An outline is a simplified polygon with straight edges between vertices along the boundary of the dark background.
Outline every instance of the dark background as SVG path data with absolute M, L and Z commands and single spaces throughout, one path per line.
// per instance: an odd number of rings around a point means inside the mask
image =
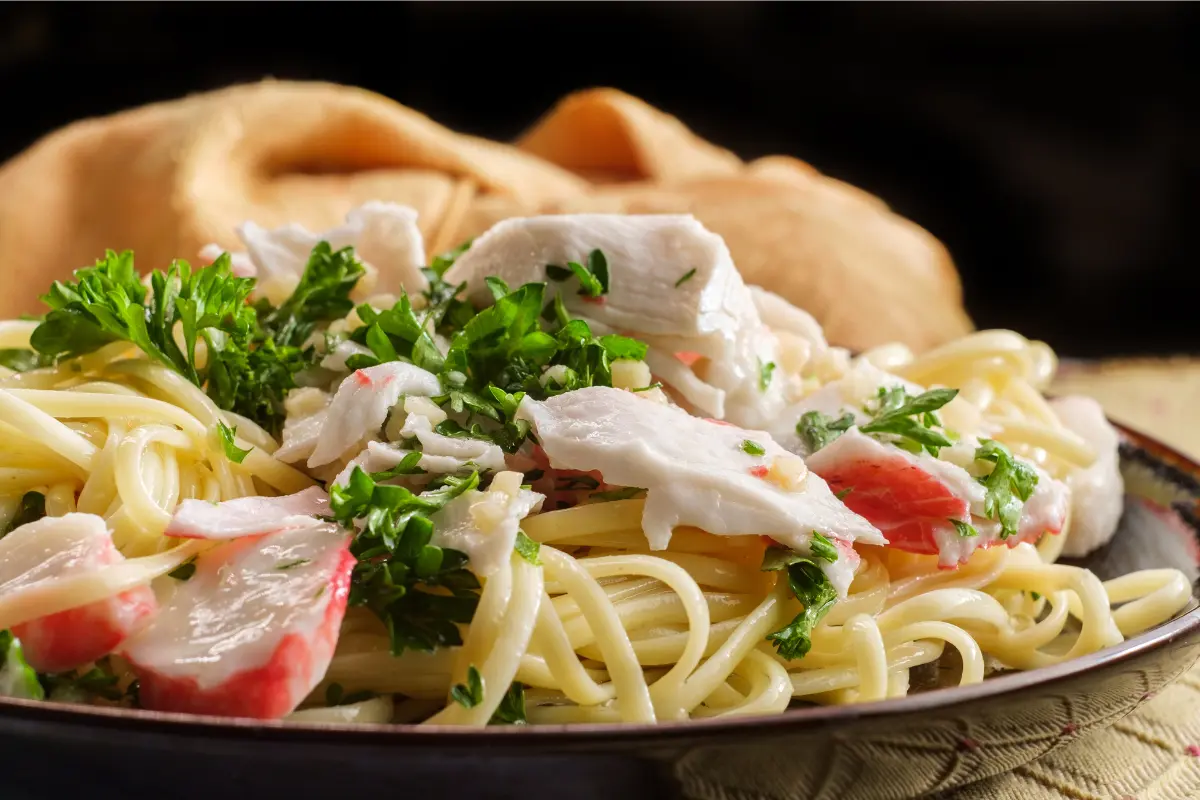
M 879 195 L 947 243 L 962 273 L 969 310 L 981 326 L 1005 326 L 1045 339 L 1067 356 L 1200 352 L 1196 307 L 1200 279 L 1192 236 L 1198 220 L 1197 89 L 1200 16 L 1193 4 L 641 4 L 272 4 L 62 4 L 0 6 L 0 159 L 13 155 L 41 135 L 76 118 L 267 76 L 355 83 L 391 96 L 453 128 L 500 139 L 512 139 L 566 91 L 594 85 L 615 85 L 679 116 L 697 132 L 747 157 L 790 153 Z

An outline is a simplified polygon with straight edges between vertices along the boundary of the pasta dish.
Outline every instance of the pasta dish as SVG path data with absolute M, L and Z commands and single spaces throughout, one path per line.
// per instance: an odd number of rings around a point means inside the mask
M 1140 571 L 1106 582 L 1084 569 L 1055 562 L 1103 547 L 1115 532 L 1124 502 L 1115 431 L 1092 399 L 1043 396 L 1057 363 L 1049 347 L 1006 330 L 981 331 L 919 355 L 898 344 L 857 354 L 829 344 L 812 316 L 766 289 L 744 284 L 722 239 L 688 215 L 564 215 L 509 219 L 450 252 L 428 258 L 412 209 L 375 201 L 351 212 L 343 226 L 323 233 L 242 224 L 243 253 L 205 247 L 198 269 L 181 260 L 141 276 L 130 252 L 112 252 L 47 290 L 43 317 L 0 322 L 0 694 L 13 697 L 258 719 L 459 725 L 641 722 L 780 713 L 792 706 L 872 702 L 917 691 L 931 670 L 967 685 L 1000 671 L 1036 669 L 1098 651 L 1175 616 L 1192 598 L 1185 575 L 1172 569 Z

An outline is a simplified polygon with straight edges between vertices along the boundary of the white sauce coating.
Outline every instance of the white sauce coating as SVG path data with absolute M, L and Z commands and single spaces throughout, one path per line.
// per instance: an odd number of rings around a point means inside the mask
M 1111 540 L 1117 529 L 1123 509 L 1124 485 L 1119 463 L 1119 434 L 1107 420 L 1099 403 L 1091 398 L 1079 396 L 1068 396 L 1051 400 L 1050 405 L 1064 426 L 1082 437 L 1095 451 L 1097 458 L 1091 466 L 1071 473 L 1066 480 L 1071 492 L 1071 527 L 1063 551 L 1065 555 L 1078 557 L 1086 555 Z
M 458 550 L 467 555 L 473 571 L 482 576 L 491 575 L 507 561 L 513 551 L 521 520 L 540 509 L 544 498 L 541 494 L 521 488 L 522 475 L 512 472 L 502 472 L 495 477 L 488 491 L 468 491 L 453 500 L 433 515 L 434 533 L 430 543 L 436 546 Z
M 391 408 L 404 396 L 412 395 L 428 397 L 439 395 L 441 389 L 439 379 L 429 372 L 406 362 L 389 362 L 358 370 L 342 380 L 327 412 L 327 418 L 322 426 L 314 449 L 307 463 L 310 468 L 327 465 L 343 457 L 365 439 L 379 432 Z
M 789 490 L 767 478 L 779 459 L 799 461 L 776 444 L 767 433 L 699 419 L 679 409 L 644 400 L 629 392 L 593 386 L 538 402 L 525 398 L 516 417 L 530 421 L 553 468 L 600 471 L 607 483 L 648 489 L 642 524 L 652 549 L 666 549 L 674 526 L 690 525 L 718 535 L 766 535 L 795 550 L 807 553 L 812 531 L 848 541 L 882 544 L 886 542 L 877 529 L 836 500 L 823 480 L 811 473 L 803 476 L 797 487 Z M 747 439 L 763 448 L 764 455 L 751 455 L 742 448 Z

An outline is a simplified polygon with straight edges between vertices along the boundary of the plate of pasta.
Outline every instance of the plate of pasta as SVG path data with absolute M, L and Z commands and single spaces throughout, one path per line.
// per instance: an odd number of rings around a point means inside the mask
M 575 796 L 680 783 L 690 796 L 807 796 L 819 787 L 853 798 L 855 780 L 890 781 L 887 796 L 915 796 L 1005 770 L 1128 710 L 1184 671 L 1198 654 L 1196 502 L 1200 469 L 1166 447 L 1111 424 L 1093 399 L 1044 395 L 1057 365 L 1052 349 L 1009 330 L 984 330 L 918 355 L 897 344 L 856 354 L 829 344 L 813 317 L 767 288 L 745 285 L 722 239 L 688 215 L 561 215 L 508 219 L 452 251 L 428 259 L 413 209 L 373 201 L 328 232 L 241 225 L 242 252 L 206 247 L 199 259 L 140 274 L 131 252 L 113 252 L 43 289 L 44 315 L 0 323 L 0 735 L 19 742 L 72 737 L 80 760 L 114 747 L 157 752 L 147 778 L 185 750 L 290 767 L 286 780 L 313 790 L 333 764 L 352 763 L 362 776 L 407 775 L 427 793 L 455 769 L 466 786 L 520 786 L 539 757 Z

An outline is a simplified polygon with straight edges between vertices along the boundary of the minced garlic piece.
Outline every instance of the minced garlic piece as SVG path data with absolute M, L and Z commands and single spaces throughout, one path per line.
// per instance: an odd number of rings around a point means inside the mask
M 520 492 L 523 474 L 513 471 L 504 471 L 496 474 L 490 486 L 490 491 L 497 492 L 502 492 L 511 498 L 515 498 Z
M 285 410 L 288 417 L 297 418 L 305 418 L 317 413 L 327 407 L 331 398 L 329 394 L 319 389 L 311 387 L 302 387 L 289 392 L 284 402 Z
M 784 489 L 790 491 L 797 491 L 802 487 L 808 472 L 806 465 L 799 457 L 788 455 L 773 458 L 767 472 L 766 479 Z
M 612 384 L 614 388 L 630 390 L 643 388 L 649 386 L 651 382 L 651 373 L 649 367 L 642 361 L 635 361 L 627 359 L 618 359 L 611 363 Z
M 403 410 L 409 414 L 415 414 L 426 417 L 432 425 L 436 426 L 447 419 L 447 415 L 434 401 L 422 396 L 408 396 L 403 401 Z

